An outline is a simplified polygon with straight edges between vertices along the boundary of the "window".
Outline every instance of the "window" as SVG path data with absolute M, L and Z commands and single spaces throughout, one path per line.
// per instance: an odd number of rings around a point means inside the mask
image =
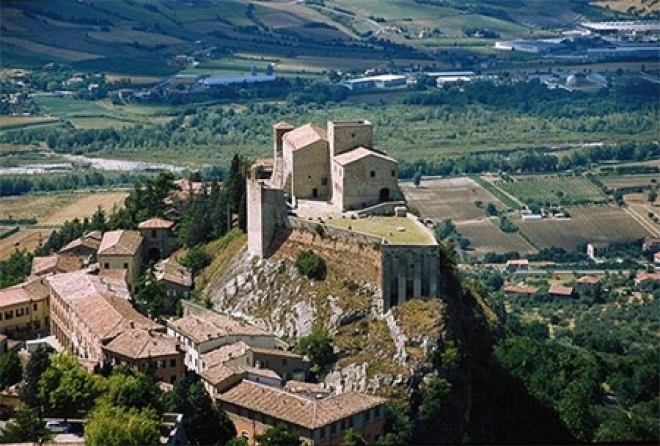
M 241 437 L 245 439 L 245 440 L 249 440 L 249 435 L 247 431 L 241 431 Z
M 176 367 L 177 365 L 177 360 L 175 359 L 171 359 L 170 362 L 170 367 Z
M 328 179 L 326 178 L 322 178 L 322 184 L 323 186 L 327 186 L 328 182 Z
M 152 238 L 156 238 L 157 236 L 157 232 L 156 230 L 152 230 L 151 232 L 151 236 Z
M 282 361 L 282 365 L 287 365 L 287 361 L 285 357 Z
M 104 263 L 104 269 L 109 269 L 110 267 L 109 268 L 109 263 Z
M 124 269 L 128 269 L 128 263 L 124 263 L 123 266 Z
M 311 180 L 312 178 L 311 174 L 310 176 L 309 174 L 308 179 Z
M 13 318 L 14 317 L 13 310 L 9 311 L 6 311 L 5 314 L 5 319 L 8 320 Z
M 24 309 L 22 308 L 20 308 L 16 310 L 16 317 L 18 317 L 23 316 L 24 312 Z
M 376 175 L 376 172 L 372 170 L 370 173 L 370 175 L 373 179 Z
M 396 172 L 395 170 L 391 170 L 391 176 L 394 177 L 396 176 Z
M 35 304 L 37 303 L 33 304 L 33 310 L 36 311 L 37 311 L 37 304 Z

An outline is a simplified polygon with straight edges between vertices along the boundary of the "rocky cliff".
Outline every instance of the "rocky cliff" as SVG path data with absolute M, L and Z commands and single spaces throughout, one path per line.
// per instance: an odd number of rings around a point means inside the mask
M 390 395 L 406 393 L 413 376 L 428 368 L 425 359 L 429 350 L 434 348 L 443 331 L 445 307 L 441 300 L 413 300 L 384 314 L 377 280 L 380 274 L 377 248 L 358 244 L 348 246 L 300 232 L 283 234 L 278 241 L 275 254 L 268 259 L 249 258 L 244 236 L 216 245 L 215 260 L 202 276 L 200 292 L 203 298 L 209 299 L 216 310 L 241 317 L 294 343 L 300 337 L 310 333 L 315 324 L 322 324 L 333 336 L 338 360 L 333 370 L 325 378 L 326 384 L 338 392 L 356 390 Z M 325 280 L 315 281 L 300 275 L 294 265 L 296 256 L 311 245 L 325 261 L 328 271 Z

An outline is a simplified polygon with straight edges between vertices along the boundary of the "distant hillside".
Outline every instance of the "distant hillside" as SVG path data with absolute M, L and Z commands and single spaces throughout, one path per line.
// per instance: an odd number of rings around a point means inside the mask
M 481 29 L 506 37 L 525 35 L 551 27 L 564 27 L 584 18 L 598 18 L 607 10 L 588 6 L 587 0 L 484 0 L 467 3 L 457 0 L 340 0 L 292 2 L 288 1 L 208 0 L 148 0 L 71 0 L 43 1 L 3 0 L 0 42 L 3 67 L 42 65 L 49 62 L 65 62 L 81 68 L 131 74 L 166 74 L 184 68 L 175 62 L 175 56 L 181 54 L 200 58 L 238 52 L 255 57 L 315 58 L 342 61 L 350 68 L 350 61 L 380 60 L 384 63 L 391 59 L 402 61 L 424 60 L 434 47 L 454 45 L 447 39 L 466 38 L 466 30 Z
M 657 17 L 660 12 L 660 2 L 656 0 L 603 0 L 593 2 L 593 5 L 610 10 L 612 10 L 644 18 L 649 16 L 653 16 Z

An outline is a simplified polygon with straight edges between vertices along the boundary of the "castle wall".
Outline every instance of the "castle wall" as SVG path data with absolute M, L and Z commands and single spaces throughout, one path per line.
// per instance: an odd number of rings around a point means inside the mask
M 329 142 L 331 156 L 335 156 L 361 146 L 367 148 L 373 148 L 373 126 L 370 121 L 362 120 L 357 121 L 339 121 L 337 122 L 329 121 L 327 129 L 327 138 Z
M 382 244 L 381 249 L 381 285 L 383 300 L 383 310 L 386 311 L 393 306 L 400 304 L 411 298 L 426 297 L 440 297 L 440 257 L 437 245 L 394 245 Z
M 247 183 L 247 214 L 248 250 L 252 255 L 263 257 L 267 257 L 269 248 L 274 236 L 276 226 L 285 224 L 286 204 L 283 191 L 280 189 L 274 189 L 269 187 L 262 181 L 252 178 L 248 178 Z

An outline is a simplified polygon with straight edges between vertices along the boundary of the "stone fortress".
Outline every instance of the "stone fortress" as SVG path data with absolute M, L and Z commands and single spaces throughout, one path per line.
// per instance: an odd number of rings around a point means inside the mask
M 413 297 L 439 297 L 441 286 L 439 250 L 432 231 L 407 212 L 398 189 L 398 161 L 373 148 L 373 124 L 365 120 L 350 121 L 329 121 L 326 130 L 311 123 L 298 127 L 283 122 L 273 125 L 273 158 L 258 160 L 252 168 L 247 179 L 248 249 L 251 255 L 267 258 L 274 252 L 277 240 L 305 233 L 314 235 L 310 248 L 317 244 L 329 245 L 328 240 L 371 250 L 366 256 L 375 257 L 379 267 L 384 311 Z M 409 238 L 402 241 L 398 234 L 408 230 Z M 352 226 L 360 226 L 359 231 Z

